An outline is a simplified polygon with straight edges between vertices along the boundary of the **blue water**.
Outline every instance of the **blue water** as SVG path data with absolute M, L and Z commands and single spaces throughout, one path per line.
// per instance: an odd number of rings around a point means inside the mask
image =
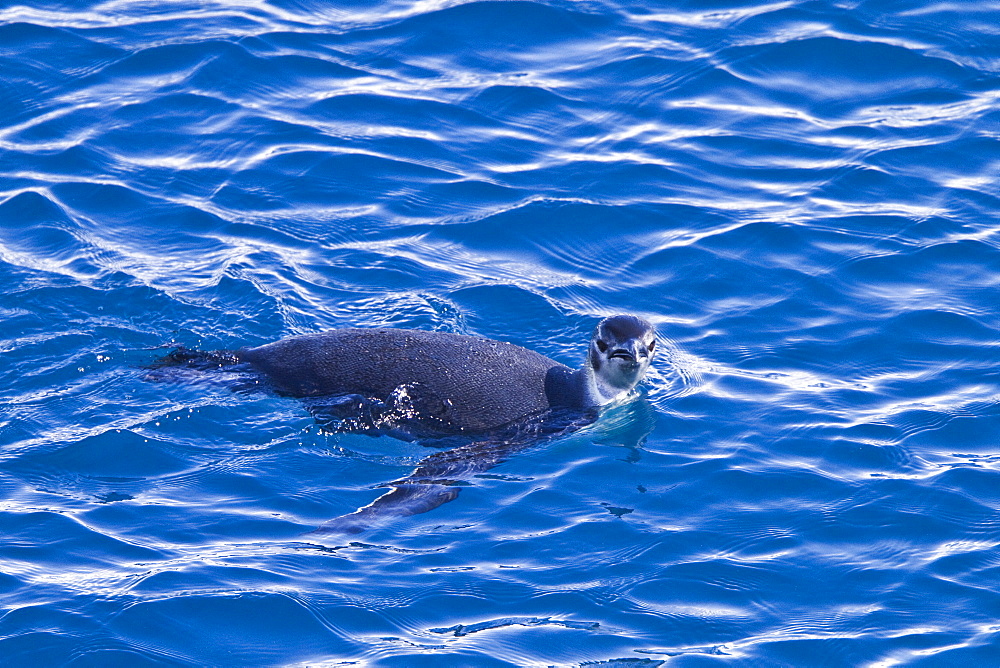
M 176 0 L 172 2 L 18 0 L 0 10 L 0 663 L 14 666 L 285 665 L 458 666 L 1000 666 L 1000 13 L 995 3 L 925 0 L 763 3 L 614 0 L 465 1 Z M 511 341 L 576 366 L 598 318 L 624 311 L 656 323 L 663 346 L 641 396 L 578 432 L 539 443 L 464 484 L 458 500 L 353 537 L 318 540 L 306 532 L 370 502 L 429 453 L 421 443 L 323 430 L 296 400 L 202 383 L 150 383 L 141 368 L 174 343 L 202 349 L 232 348 L 340 326 L 400 326 L 475 334 Z

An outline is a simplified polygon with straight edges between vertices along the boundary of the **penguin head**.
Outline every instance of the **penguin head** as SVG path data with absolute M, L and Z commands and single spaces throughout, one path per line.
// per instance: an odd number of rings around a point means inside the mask
M 615 395 L 630 391 L 637 384 L 641 381 L 651 362 L 656 348 L 656 333 L 654 328 L 647 320 L 631 315 L 616 315 L 602 320 L 597 326 L 591 339 L 588 360 L 598 386 Z

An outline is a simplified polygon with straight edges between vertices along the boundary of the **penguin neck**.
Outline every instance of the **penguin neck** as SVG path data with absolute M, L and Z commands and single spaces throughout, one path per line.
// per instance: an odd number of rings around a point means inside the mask
M 615 386 L 603 381 L 588 361 L 576 372 L 580 386 L 583 404 L 588 407 L 601 406 L 609 404 L 624 398 L 634 389 L 635 385 L 625 387 Z

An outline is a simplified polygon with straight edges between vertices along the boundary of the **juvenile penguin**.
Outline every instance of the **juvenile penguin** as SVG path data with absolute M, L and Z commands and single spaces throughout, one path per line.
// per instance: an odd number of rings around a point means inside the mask
M 344 329 L 289 338 L 262 346 L 231 351 L 202 352 L 178 349 L 152 366 L 151 380 L 161 368 L 182 366 L 198 372 L 215 369 L 252 372 L 280 393 L 301 398 L 358 395 L 393 407 L 404 403 L 408 409 L 404 415 L 437 433 L 469 433 L 473 440 L 450 450 L 440 450 L 423 459 L 409 476 L 383 485 L 391 489 L 357 511 L 327 521 L 312 534 L 355 534 L 391 518 L 426 512 L 456 498 L 461 488 L 454 483 L 490 469 L 533 442 L 534 435 L 549 433 L 543 419 L 550 411 L 586 412 L 626 397 L 644 377 L 656 350 L 656 332 L 648 321 L 628 314 L 604 318 L 595 328 L 584 363 L 575 370 L 525 348 L 493 340 L 457 334 L 399 329 Z M 509 432 L 503 428 L 527 424 L 541 429 Z M 583 426 L 575 420 L 566 426 L 571 429 Z
M 466 335 L 402 329 L 344 329 L 292 337 L 258 347 L 231 352 L 233 361 L 246 364 L 266 378 L 279 393 L 297 397 L 358 395 L 387 402 L 405 399 L 415 416 L 448 431 L 485 432 L 552 409 L 584 409 L 609 404 L 627 395 L 642 379 L 651 362 L 657 344 L 652 324 L 633 315 L 619 315 L 603 319 L 594 330 L 585 363 L 576 371 L 528 349 L 508 343 Z

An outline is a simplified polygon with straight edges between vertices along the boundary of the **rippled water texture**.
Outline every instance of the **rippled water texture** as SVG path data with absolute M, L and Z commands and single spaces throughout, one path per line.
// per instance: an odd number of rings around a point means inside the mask
M 0 11 L 0 664 L 21 666 L 267 665 L 490 666 L 980 666 L 1000 663 L 1000 485 L 998 169 L 1000 165 L 1000 9 L 983 2 L 698 2 L 421 0 L 408 2 L 39 0 Z M 663 344 L 642 398 L 611 410 L 582 431 L 538 443 L 488 472 L 464 478 L 458 500 L 349 538 L 314 539 L 305 532 L 368 503 L 430 452 L 418 442 L 322 431 L 300 402 L 264 393 L 235 393 L 216 383 L 147 383 L 141 368 L 173 343 L 201 349 L 232 348 L 340 326 L 403 326 L 508 339 L 575 367 L 599 316 L 632 312 L 657 324 Z

